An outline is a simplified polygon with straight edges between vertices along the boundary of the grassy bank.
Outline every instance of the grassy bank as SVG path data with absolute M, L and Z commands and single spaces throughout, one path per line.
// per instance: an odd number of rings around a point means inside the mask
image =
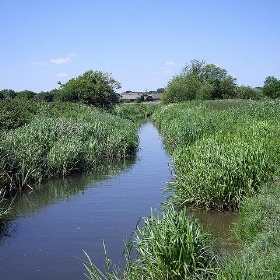
M 0 143 L 0 188 L 6 192 L 11 193 L 15 192 L 39 182 L 44 179 L 52 177 L 65 176 L 69 174 L 88 170 L 105 161 L 120 160 L 135 154 L 138 146 L 137 129 L 137 125 L 129 121 L 113 115 L 85 105 L 62 103 L 37 103 L 35 112 L 24 125 L 11 129 L 2 129 Z
M 152 103 L 123 103 L 121 104 L 116 106 L 112 112 L 113 114 L 125 119 L 127 119 L 135 122 L 136 121 L 140 121 L 144 120 L 148 118 L 158 109 L 159 105 L 160 104 Z
M 239 218 L 234 228 L 242 249 L 234 256 L 223 259 L 213 279 L 280 279 L 279 239 L 279 206 L 280 190 L 277 181 L 279 177 L 280 149 L 280 107 L 279 101 L 251 102 L 241 103 L 234 101 L 210 101 L 208 102 L 193 102 L 162 107 L 153 117 L 161 132 L 164 137 L 166 145 L 173 154 L 176 176 L 174 184 L 170 186 L 173 203 L 181 205 L 193 205 L 226 210 L 231 209 L 239 209 Z
M 193 102 L 163 107 L 153 115 L 153 119 L 160 129 L 167 147 L 173 154 L 176 179 L 171 188 L 174 203 L 182 205 L 193 205 L 226 210 L 238 209 L 240 203 L 246 196 L 251 195 L 259 191 L 261 184 L 270 181 L 279 170 L 280 155 L 279 157 L 280 145 L 278 140 L 280 135 L 280 109 L 279 102 L 252 102 L 242 103 L 222 101 L 211 101 L 207 102 Z
M 185 210 L 176 211 L 172 208 L 165 208 L 161 214 L 152 212 L 150 217 L 144 218 L 140 220 L 134 233 L 130 241 L 126 246 L 125 251 L 126 265 L 123 270 L 113 265 L 113 264 L 106 254 L 105 248 L 106 264 L 104 269 L 100 269 L 95 266 L 87 254 L 88 260 L 85 264 L 88 279 L 116 280 L 119 279 L 135 280 L 144 279 L 160 279 L 164 280 L 175 279 L 208 279 L 216 275 L 216 271 L 218 266 L 218 260 L 215 255 L 215 250 L 210 236 L 204 233 L 196 220 L 190 220 L 187 216 Z

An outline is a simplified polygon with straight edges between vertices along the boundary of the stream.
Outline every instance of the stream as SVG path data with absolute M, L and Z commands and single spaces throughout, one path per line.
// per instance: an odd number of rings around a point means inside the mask
M 126 162 L 104 166 L 93 173 L 69 177 L 44 183 L 33 190 L 15 199 L 13 211 L 14 218 L 9 224 L 7 231 L 0 241 L 0 280 L 50 280 L 63 279 L 72 280 L 86 279 L 83 263 L 86 259 L 83 249 L 91 256 L 92 260 L 97 266 L 102 267 L 105 259 L 103 245 L 104 240 L 109 258 L 118 264 L 124 262 L 122 255 L 124 248 L 124 240 L 128 240 L 135 228 L 137 222 L 141 217 L 150 215 L 151 208 L 158 209 L 165 200 L 166 193 L 162 190 L 172 178 L 170 167 L 172 163 L 170 157 L 165 151 L 162 144 L 162 140 L 156 128 L 150 123 L 144 123 L 139 130 L 139 151 L 134 159 Z M 211 211 L 196 210 L 190 211 L 190 215 L 195 215 L 202 223 L 205 230 L 213 233 L 220 243 L 227 247 L 230 236 L 229 232 L 232 222 L 235 218 L 235 214 Z

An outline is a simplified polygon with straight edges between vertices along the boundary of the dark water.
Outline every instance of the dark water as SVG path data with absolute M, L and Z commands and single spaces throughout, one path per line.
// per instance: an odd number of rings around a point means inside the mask
M 66 179 L 49 182 L 24 195 L 15 201 L 15 220 L 9 225 L 8 234 L 0 243 L 0 280 L 22 280 L 45 279 L 50 280 L 63 279 L 74 280 L 85 279 L 84 273 L 83 260 L 86 260 L 83 249 L 89 254 L 95 264 L 102 266 L 104 262 L 103 239 L 105 242 L 108 255 L 115 263 L 123 262 L 122 255 L 124 247 L 123 240 L 129 239 L 139 218 L 143 216 L 149 216 L 151 208 L 158 208 L 165 199 L 162 189 L 166 186 L 166 182 L 171 181 L 172 177 L 169 167 L 171 160 L 162 147 L 161 139 L 155 127 L 150 123 L 145 123 L 139 131 L 140 147 L 136 159 L 116 165 L 107 166 L 92 174 L 70 177 Z M 198 211 L 195 215 L 205 224 L 205 229 L 211 231 L 223 242 L 228 242 L 228 230 L 234 217 L 223 213 Z

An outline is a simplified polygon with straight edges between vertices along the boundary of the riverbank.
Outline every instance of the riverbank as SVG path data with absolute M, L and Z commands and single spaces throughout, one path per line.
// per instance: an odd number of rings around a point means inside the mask
M 240 242 L 242 250 L 235 256 L 226 258 L 220 265 L 213 278 L 222 279 L 278 279 L 280 274 L 279 243 L 279 183 L 275 183 L 279 175 L 280 159 L 279 155 L 280 147 L 279 139 L 280 133 L 280 112 L 279 101 L 252 102 L 226 101 L 208 101 L 206 102 L 192 102 L 166 106 L 156 113 L 153 118 L 165 140 L 166 147 L 172 151 L 176 173 L 174 182 L 169 189 L 172 194 L 172 201 L 177 205 L 187 205 L 214 208 L 222 210 L 239 210 L 239 218 L 235 226 L 235 233 Z
M 1 131 L 0 150 L 0 188 L 7 194 L 13 194 L 27 187 L 32 188 L 35 183 L 39 183 L 43 180 L 55 177 L 64 177 L 70 174 L 83 172 L 94 168 L 104 161 L 120 160 L 135 155 L 138 148 L 138 142 L 137 133 L 138 125 L 134 123 L 119 117 L 86 105 L 63 103 L 55 103 L 51 104 L 43 103 L 38 103 L 34 105 L 36 108 L 36 113 L 30 117 L 27 124 L 18 127 L 14 129 L 6 129 Z

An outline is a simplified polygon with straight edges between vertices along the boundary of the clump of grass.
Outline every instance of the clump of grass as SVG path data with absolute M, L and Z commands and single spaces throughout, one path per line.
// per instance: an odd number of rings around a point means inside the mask
M 201 228 L 197 221 L 187 217 L 185 208 L 177 212 L 173 208 L 169 208 L 160 213 L 152 212 L 150 217 L 144 218 L 139 222 L 130 242 L 126 246 L 126 266 L 122 274 L 122 279 L 195 279 L 210 278 L 216 274 L 217 262 L 214 252 L 214 247 L 210 235 L 203 233 Z M 118 279 L 120 271 L 115 269 L 111 270 L 112 266 L 105 268 L 105 274 L 95 267 L 91 261 L 87 267 L 89 279 Z M 106 264 L 111 264 L 106 256 Z M 135 259 L 130 256 L 135 254 Z
M 177 203 L 184 204 L 193 204 L 221 210 L 232 210 L 236 209 L 244 198 L 253 194 L 258 191 L 261 183 L 269 180 L 274 170 L 271 160 L 267 153 L 266 149 L 259 144 L 258 146 L 241 141 L 228 141 L 226 140 L 222 141 L 216 137 L 212 137 L 198 141 L 194 144 L 176 152 L 174 156 L 174 163 L 176 167 L 176 179 L 174 183 L 174 198 Z
M 278 140 L 280 136 L 280 110 L 279 102 L 247 102 L 238 106 L 234 103 L 228 105 L 224 102 L 206 101 L 208 102 L 191 102 L 163 107 L 152 116 L 160 129 L 167 145 L 173 153 L 176 178 L 170 189 L 176 203 L 186 203 L 221 209 L 236 209 L 244 198 L 253 194 L 258 191 L 261 184 L 271 179 L 279 173 L 280 157 L 280 145 Z
M 87 106 L 66 104 L 63 112 L 63 105 L 59 113 L 55 105 L 45 105 L 35 118 L 25 126 L 12 130 L 2 132 L 2 136 L 0 140 L 0 152 L 1 156 L 0 165 L 0 188 L 4 188 L 8 192 L 15 192 L 42 180 L 50 177 L 65 176 L 69 174 L 81 172 L 94 168 L 103 161 L 122 160 L 135 154 L 138 146 L 137 125 L 131 122 Z
M 141 121 L 146 119 L 152 115 L 158 108 L 159 104 L 148 103 L 142 104 L 144 103 L 133 103 L 127 104 L 123 103 L 123 104 L 118 105 L 114 108 L 113 113 L 114 114 L 122 118 L 127 119 L 133 121 Z
M 240 210 L 239 218 L 236 223 L 235 227 L 235 231 L 242 245 L 242 250 L 233 257 L 225 259 L 217 278 L 218 279 L 279 279 L 280 275 L 280 240 L 279 236 L 280 230 L 280 192 L 279 183 L 262 186 L 260 194 L 255 197 L 247 198 L 242 204 Z

